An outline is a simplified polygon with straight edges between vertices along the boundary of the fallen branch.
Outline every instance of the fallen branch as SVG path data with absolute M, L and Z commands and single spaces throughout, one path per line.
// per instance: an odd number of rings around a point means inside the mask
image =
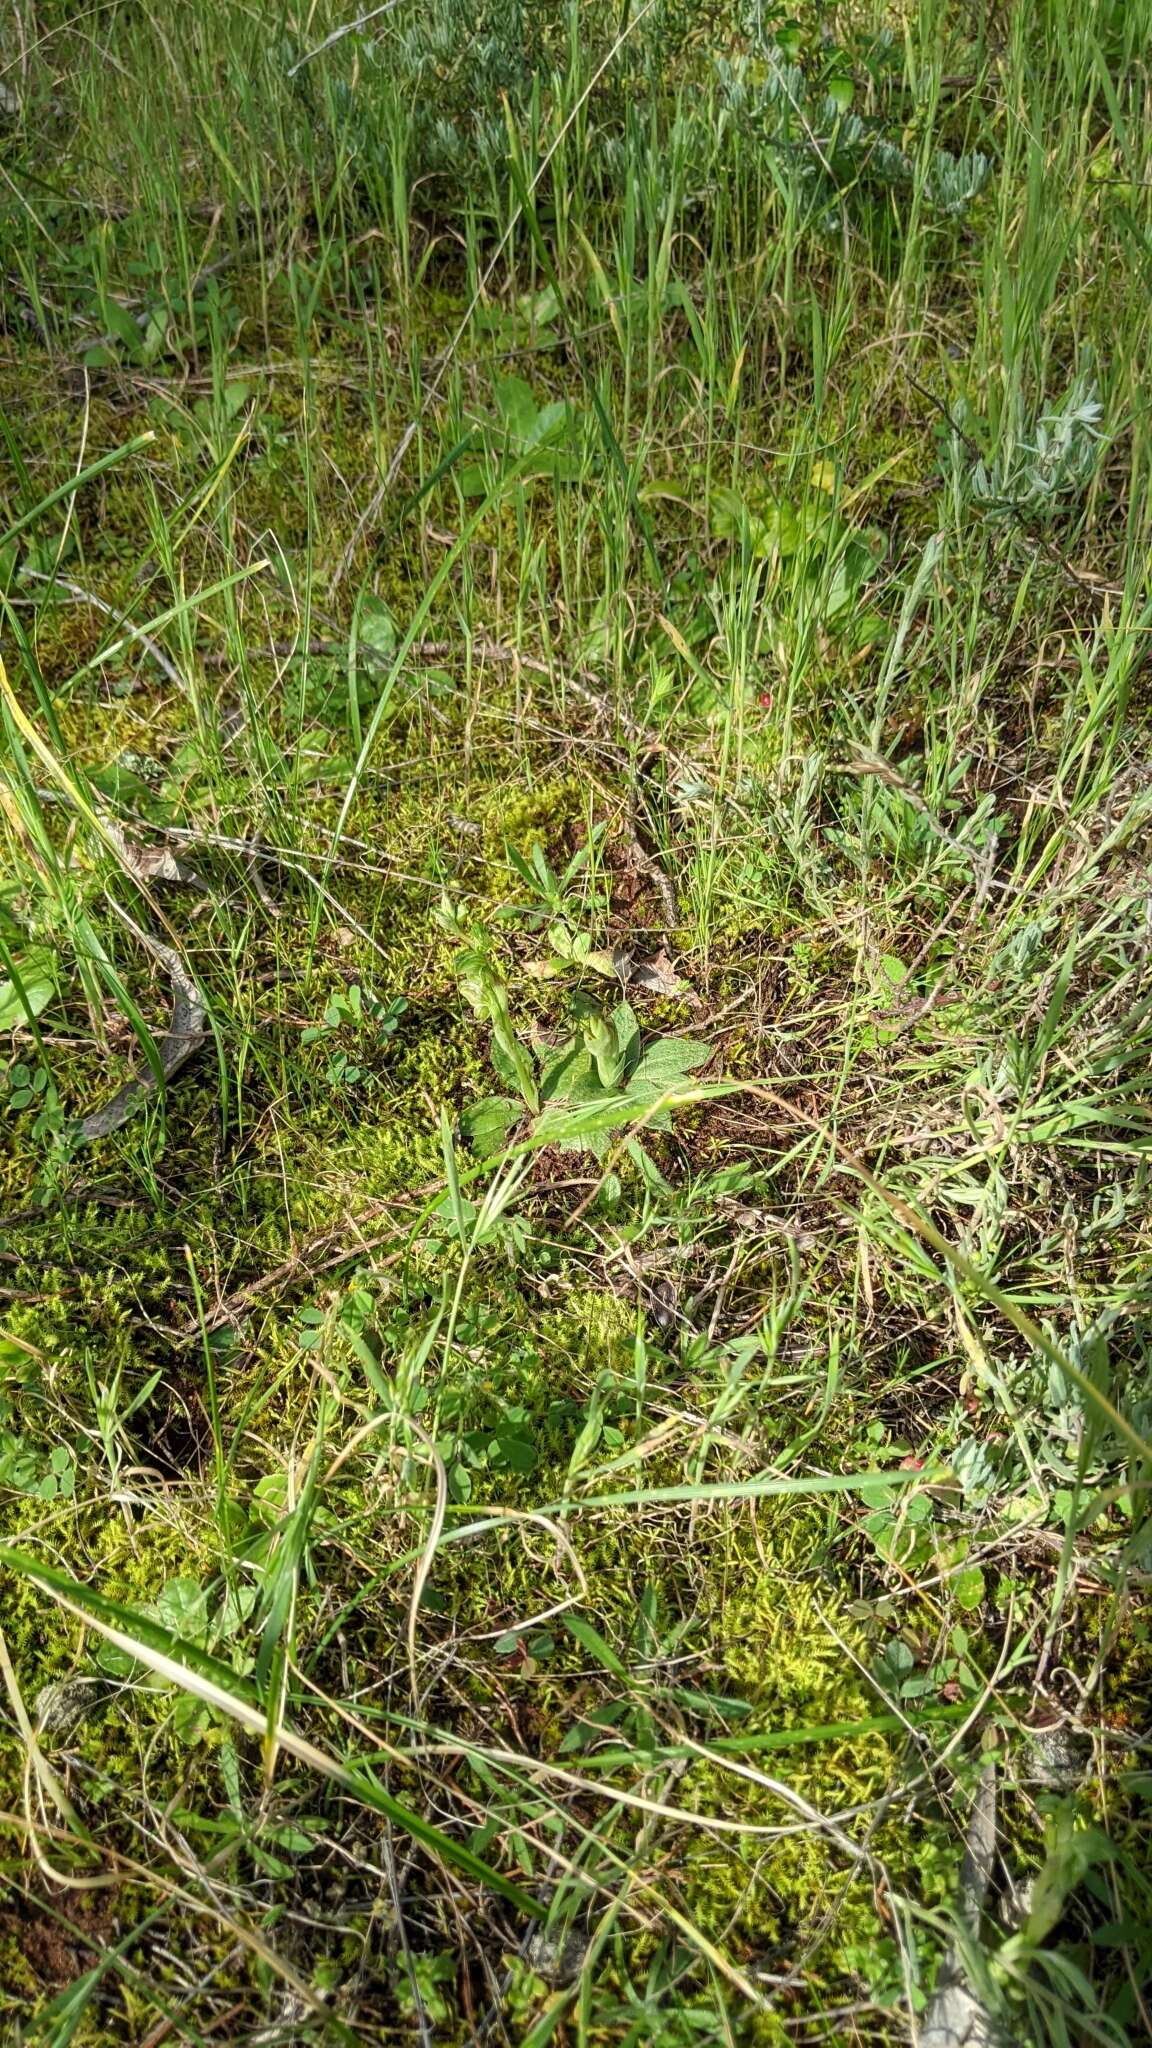
M 156 1044 L 162 1078 L 165 1086 L 197 1052 L 205 1039 L 206 1005 L 178 953 L 135 925 L 123 911 L 119 913 L 139 941 L 165 969 L 172 983 L 173 1003 L 169 1027 Z M 76 1136 L 86 1142 L 105 1137 L 120 1128 L 161 1084 L 161 1079 L 150 1070 L 130 1078 L 104 1105 L 85 1116 L 76 1127 Z

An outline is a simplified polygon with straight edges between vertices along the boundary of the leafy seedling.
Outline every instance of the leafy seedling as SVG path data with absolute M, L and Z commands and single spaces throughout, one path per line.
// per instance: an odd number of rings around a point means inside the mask
M 484 460 L 466 465 L 460 472 L 460 485 L 466 496 L 481 497 L 492 491 L 507 466 L 516 463 L 518 476 L 524 480 L 547 479 L 557 483 L 574 481 L 581 472 L 577 450 L 583 416 L 568 400 L 549 401 L 539 406 L 528 382 L 514 375 L 494 379 L 495 412 L 478 416 L 475 424 L 487 443 Z
M 627 1001 L 607 1012 L 586 998 L 576 1004 L 577 1029 L 556 1048 L 540 1043 L 534 1049 L 540 1079 L 533 1078 L 533 1142 L 603 1156 L 614 1134 L 641 1123 L 658 1130 L 669 1130 L 675 1097 L 690 1088 L 692 1075 L 711 1057 L 711 1045 L 668 1035 L 643 1046 L 638 1019 Z M 480 1151 L 507 1138 L 521 1114 L 520 1104 L 507 1097 L 488 1097 L 461 1118 L 474 1148 Z M 493 1050 L 493 1063 L 510 1078 L 498 1045 Z M 516 1041 L 520 1061 L 527 1059 L 526 1050 Z

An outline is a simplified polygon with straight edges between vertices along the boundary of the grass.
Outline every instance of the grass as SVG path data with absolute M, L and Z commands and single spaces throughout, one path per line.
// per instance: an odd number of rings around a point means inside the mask
M 1149 7 L 804 6 L 401 1 L 358 23 L 335 6 L 71 9 L 43 0 L 0 32 L 0 428 L 2 1214 L 0 1218 L 0 2014 L 14 2044 L 449 2041 L 649 2044 L 920 2041 L 938 2048 L 944 2008 L 1013 2042 L 1135 2044 L 1148 2033 L 1149 1291 L 1148 693 Z M 987 1882 L 971 1877 L 993 1787 Z

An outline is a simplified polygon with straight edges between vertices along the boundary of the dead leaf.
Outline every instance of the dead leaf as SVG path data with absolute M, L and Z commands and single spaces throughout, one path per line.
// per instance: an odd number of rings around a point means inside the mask
M 634 955 L 623 944 L 617 944 L 612 951 L 612 964 L 622 984 L 659 996 L 673 996 L 685 993 L 685 984 L 677 974 L 665 949 L 661 948 L 655 955 L 645 959 Z

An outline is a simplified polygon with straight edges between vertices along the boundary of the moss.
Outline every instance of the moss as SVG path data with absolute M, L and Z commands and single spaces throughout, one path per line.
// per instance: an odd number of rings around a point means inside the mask
M 566 1357 L 576 1369 L 577 1378 L 592 1379 L 601 1372 L 627 1372 L 631 1365 L 631 1351 L 635 1333 L 635 1310 L 617 1295 L 576 1283 L 568 1289 L 563 1310 L 542 1314 L 539 1321 L 540 1343 L 545 1350 Z
M 442 1024 L 431 1019 L 386 1056 L 379 1086 L 353 1106 L 358 1119 L 350 1129 L 334 1130 L 330 1099 L 326 1111 L 322 1105 L 312 1121 L 297 1124 L 285 1192 L 294 1226 L 312 1230 L 382 1195 L 422 1186 L 443 1168 L 437 1117 L 442 1106 L 454 1115 L 474 1096 L 490 1091 L 493 1084 L 473 1030 L 463 1023 Z
M 499 894 L 505 895 L 509 878 L 501 857 L 508 845 L 527 858 L 536 842 L 550 855 L 564 852 L 567 834 L 583 822 L 586 788 L 575 775 L 546 776 L 529 789 L 521 787 L 512 792 L 502 787 L 492 791 L 478 806 L 484 826 L 486 847 L 499 863 L 492 884 Z
M 27 2014 L 29 2003 L 37 1998 L 40 1988 L 38 1980 L 16 1932 L 6 1930 L 0 1924 L 0 2016 L 7 2009 L 10 2013 L 23 2012 Z
M 6 1569 L 2 1572 L 3 1588 L 2 1612 L 5 1642 L 22 1691 L 33 1701 L 40 1687 L 66 1677 L 75 1664 L 76 1627 L 74 1621 L 26 1577 Z M 35 1551 L 45 1520 L 45 1504 L 35 1497 L 4 1495 L 2 1499 L 1 1539 L 12 1548 Z
M 7 1497 L 4 1508 L 4 1540 L 33 1554 L 46 1554 L 57 1568 L 83 1581 L 91 1581 L 101 1592 L 129 1607 L 151 1604 L 168 1579 L 196 1569 L 196 1526 L 187 1514 L 170 1523 L 153 1514 L 146 1521 L 75 1502 L 68 1519 L 46 1512 L 45 1503 L 35 1497 Z M 34 1691 L 64 1675 L 74 1665 L 81 1625 L 48 1594 L 20 1574 L 5 1572 L 4 1633 L 21 1682 Z
M 681 1788 L 684 1805 L 765 1830 L 798 1828 L 778 1838 L 750 1833 L 738 1845 L 701 1834 L 684 1846 L 679 1875 L 686 1902 L 705 1931 L 735 1943 L 738 1953 L 777 1957 L 782 1968 L 802 1959 L 805 1999 L 851 1995 L 852 1986 L 866 1983 L 874 1993 L 890 1974 L 895 1953 L 873 1873 L 883 1868 L 886 1880 L 929 1906 L 942 1906 L 953 1897 L 961 1850 L 947 1821 L 909 1820 L 903 1804 L 875 1824 L 875 1805 L 899 1783 L 903 1768 L 899 1739 L 883 1731 L 860 1729 L 747 1757 L 752 1768 L 784 1782 L 810 1809 L 839 1820 L 845 1834 L 867 1848 L 870 1866 L 861 1866 L 767 1787 L 710 1762 L 692 1767 Z M 712 1578 L 713 1587 L 726 1578 L 733 1590 L 711 1619 L 724 1670 L 754 1714 L 739 1727 L 747 1735 L 865 1722 L 878 1712 L 877 1694 L 864 1675 L 872 1651 L 866 1632 L 847 1610 L 846 1594 L 827 1573 L 823 1521 L 808 1508 L 780 1505 L 761 1519 L 761 1546 L 753 1550 L 745 1533 L 732 1531 L 724 1570 Z

